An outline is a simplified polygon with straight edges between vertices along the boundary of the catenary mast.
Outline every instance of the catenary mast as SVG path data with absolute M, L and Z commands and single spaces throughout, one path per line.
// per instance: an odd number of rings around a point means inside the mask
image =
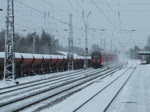
M 70 12 L 69 17 L 69 35 L 68 42 L 69 46 L 68 44 L 69 48 L 68 53 L 68 60 L 69 58 L 68 63 L 68 70 L 73 70 L 74 69 L 74 65 L 73 58 L 74 58 L 73 53 L 73 34 L 72 21 L 72 15 Z
M 14 35 L 15 37 L 14 28 L 14 0 L 7 0 L 7 9 L 6 24 L 6 28 L 5 43 L 5 52 L 4 67 L 4 80 L 7 81 L 11 81 L 15 79 L 15 62 L 14 58 L 15 60 L 14 47 Z

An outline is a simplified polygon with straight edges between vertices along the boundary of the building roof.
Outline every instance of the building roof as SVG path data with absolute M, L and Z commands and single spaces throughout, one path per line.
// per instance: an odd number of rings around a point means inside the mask
M 150 55 L 150 51 L 139 51 L 138 54 L 143 55 Z

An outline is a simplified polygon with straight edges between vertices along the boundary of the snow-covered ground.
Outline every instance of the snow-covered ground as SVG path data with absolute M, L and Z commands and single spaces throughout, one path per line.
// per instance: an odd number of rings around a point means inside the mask
M 71 73 L 78 71 L 81 71 L 81 68 L 80 70 L 76 70 L 76 71 L 75 70 L 71 71 L 60 72 L 47 74 L 41 75 L 30 76 L 19 78 L 16 80 L 19 81 L 20 84 L 28 82 L 37 80 L 44 79 L 56 76 L 62 75 L 67 73 Z M 6 81 L 0 81 L 0 88 L 6 87 L 14 85 L 16 85 L 13 81 L 9 81 L 5 82 Z
M 130 80 L 129 80 L 127 84 L 117 97 L 115 101 L 110 105 L 110 108 L 108 108 L 107 112 L 150 112 L 150 64 L 145 65 L 139 64 L 137 67 L 137 68 Z
M 108 112 L 150 112 L 150 109 L 148 104 L 150 104 L 150 98 L 147 96 L 150 94 L 150 90 L 149 85 L 150 83 L 148 79 L 150 79 L 150 74 L 149 76 L 150 70 L 150 65 L 140 65 L 140 61 L 127 60 L 129 61 L 128 65 L 121 70 L 106 78 L 102 80 L 99 80 L 99 79 L 94 83 L 88 87 L 77 93 L 69 97 L 63 101 L 51 107 L 47 108 L 44 110 L 41 111 L 44 112 L 71 112 L 81 105 L 81 104 L 91 97 L 101 89 L 107 84 L 111 81 L 117 77 L 121 74 L 125 72 L 131 65 L 138 65 L 137 68 L 132 76 L 121 92 L 116 98 L 116 99 L 110 106 L 107 111 Z M 82 108 L 80 112 L 101 112 L 102 108 L 102 106 L 107 105 L 108 102 L 106 101 L 110 98 L 108 98 L 115 88 L 112 87 L 109 94 L 109 91 L 107 91 L 107 94 L 102 94 L 105 96 L 101 96 L 100 95 L 99 100 L 96 98 L 86 107 Z M 66 71 L 66 72 L 43 75 L 31 76 L 18 79 L 21 82 L 19 83 L 23 83 L 35 80 L 43 79 L 54 76 L 64 74 L 70 72 L 70 73 L 75 71 Z M 0 81 L 0 88 L 7 87 L 7 86 L 16 85 L 12 82 L 8 82 Z M 124 78 L 122 78 L 118 84 L 118 86 L 120 86 L 119 84 L 121 83 Z M 128 72 L 127 75 L 129 75 Z M 95 110 L 92 109 L 95 108 Z M 108 97 L 107 95 L 108 93 Z
M 113 74 L 113 76 L 108 77 L 102 80 L 98 80 L 90 86 L 77 93 L 60 103 L 54 106 L 44 110 L 41 112 L 72 112 L 78 107 L 86 101 L 96 93 L 102 89 L 102 88 L 113 80 L 125 71 L 128 70 L 126 69 L 135 63 L 136 62 L 129 62 L 128 66 L 121 70 Z M 105 108 L 108 103 L 108 101 L 105 102 L 105 100 L 110 99 L 105 97 L 110 97 L 111 92 L 113 92 L 113 87 L 110 91 L 110 93 L 106 95 L 110 95 L 108 96 L 103 96 L 98 100 L 93 100 L 91 104 L 86 107 L 88 108 L 84 108 L 80 111 L 78 112 L 102 112 L 99 110 L 103 110 L 105 104 Z M 95 110 L 93 110 L 94 108 L 92 107 L 95 107 Z M 119 83 L 118 86 L 120 86 Z M 122 80 L 124 79 L 123 77 Z M 91 109 L 90 107 L 91 105 Z

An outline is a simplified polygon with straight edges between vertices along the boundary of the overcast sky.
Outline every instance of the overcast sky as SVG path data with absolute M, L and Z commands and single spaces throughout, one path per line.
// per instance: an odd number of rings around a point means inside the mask
M 68 29 L 68 25 L 61 22 L 69 22 L 69 13 L 73 13 L 73 30 L 74 42 L 75 46 L 79 46 L 84 47 L 85 43 L 84 30 L 84 21 L 88 21 L 88 38 L 89 42 L 88 46 L 90 47 L 94 44 L 98 44 L 102 43 L 101 47 L 106 39 L 106 46 L 107 50 L 111 50 L 111 45 L 113 50 L 115 45 L 116 45 L 118 49 L 122 50 L 127 49 L 134 46 L 135 44 L 143 47 L 146 43 L 147 37 L 150 33 L 150 0 L 138 0 L 140 1 L 134 0 L 14 0 L 15 6 L 15 31 L 25 35 L 29 32 L 36 32 L 40 33 L 43 28 L 48 32 L 54 35 L 59 39 L 62 45 L 67 45 L 68 32 L 63 29 Z M 0 13 L 0 29 L 5 28 L 6 4 L 6 0 L 0 0 L 0 8 L 4 9 L 4 11 Z M 83 20 L 82 14 L 83 10 L 85 13 L 85 19 Z M 120 13 L 120 21 L 119 23 L 118 9 Z M 107 31 L 101 31 L 97 29 L 104 29 Z M 90 14 L 87 19 L 87 15 Z M 112 46 L 111 44 L 112 41 Z

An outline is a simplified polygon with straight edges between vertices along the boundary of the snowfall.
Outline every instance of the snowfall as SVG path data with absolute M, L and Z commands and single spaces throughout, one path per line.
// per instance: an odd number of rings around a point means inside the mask
M 106 107 L 115 95 L 116 93 L 119 89 L 121 85 L 129 76 L 134 67 L 136 67 L 135 71 L 134 72 L 131 76 L 130 78 L 123 88 L 115 98 L 115 99 L 110 105 L 106 112 L 150 112 L 150 105 L 149 107 L 150 101 L 150 96 L 149 98 L 150 92 L 150 80 L 149 82 L 150 76 L 150 65 L 148 64 L 141 64 L 139 60 L 128 60 L 128 65 L 119 71 L 106 78 L 101 80 L 99 79 L 98 78 L 96 82 L 91 85 L 80 91 L 76 93 L 59 103 L 42 111 L 43 112 L 72 112 L 99 91 L 106 85 L 121 74 L 125 72 L 131 65 L 135 66 L 121 78 L 118 81 L 103 92 L 95 97 L 89 102 L 78 110 L 75 111 L 80 112 L 103 112 Z M 66 72 L 61 72 L 63 73 L 57 73 L 42 75 L 31 76 L 17 79 L 20 83 L 22 83 L 29 82 L 34 80 L 43 79 L 54 76 L 63 74 Z M 0 88 L 6 87 L 10 86 L 15 85 L 14 82 L 10 82 L 0 81 Z M 66 71 L 71 73 L 73 71 Z

